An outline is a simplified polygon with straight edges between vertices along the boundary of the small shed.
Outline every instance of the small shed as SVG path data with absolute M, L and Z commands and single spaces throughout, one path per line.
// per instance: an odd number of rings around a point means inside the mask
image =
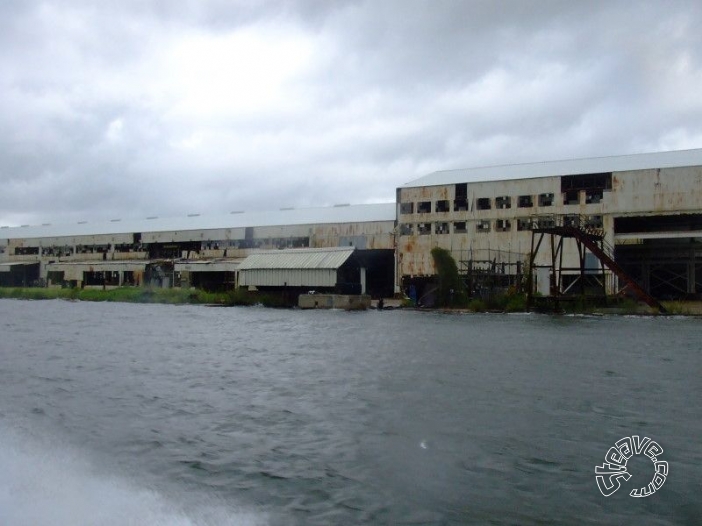
M 337 247 L 339 248 L 309 249 L 294 249 L 265 251 L 249 255 L 239 266 L 239 285 L 260 288 L 279 288 L 292 287 L 316 289 L 334 289 L 346 293 L 362 293 L 365 280 L 365 269 L 361 269 L 353 247 Z

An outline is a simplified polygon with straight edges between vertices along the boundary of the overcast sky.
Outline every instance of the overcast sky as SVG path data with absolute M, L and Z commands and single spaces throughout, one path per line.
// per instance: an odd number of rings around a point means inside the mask
M 393 202 L 397 186 L 435 170 L 702 147 L 702 2 L 694 1 L 420 1 L 101 0 L 0 1 L 0 225 L 31 224 L 207 214 L 352 203 Z

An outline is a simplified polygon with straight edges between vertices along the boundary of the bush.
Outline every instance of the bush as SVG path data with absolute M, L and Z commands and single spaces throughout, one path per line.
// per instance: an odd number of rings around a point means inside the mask
M 467 296 L 464 284 L 459 275 L 456 263 L 449 251 L 436 246 L 431 252 L 438 278 L 438 284 L 436 304 L 440 307 L 448 307 L 465 306 L 467 302 Z

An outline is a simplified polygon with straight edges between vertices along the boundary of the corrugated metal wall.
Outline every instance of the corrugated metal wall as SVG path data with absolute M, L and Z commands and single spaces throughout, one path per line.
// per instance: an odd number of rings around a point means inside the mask
M 337 280 L 337 270 L 333 269 L 250 269 L 239 271 L 239 282 L 240 286 L 272 287 L 282 287 L 286 286 L 295 287 L 335 287 Z

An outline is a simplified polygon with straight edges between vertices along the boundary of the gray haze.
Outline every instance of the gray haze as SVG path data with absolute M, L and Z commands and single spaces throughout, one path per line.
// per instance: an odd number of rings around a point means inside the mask
M 702 9 L 700 2 L 419 1 L 267 1 L 237 0 L 147 1 L 128 0 L 15 2 L 0 0 L 0 226 L 177 215 L 353 203 L 393 201 L 396 186 L 435 170 L 509 163 L 702 147 Z

